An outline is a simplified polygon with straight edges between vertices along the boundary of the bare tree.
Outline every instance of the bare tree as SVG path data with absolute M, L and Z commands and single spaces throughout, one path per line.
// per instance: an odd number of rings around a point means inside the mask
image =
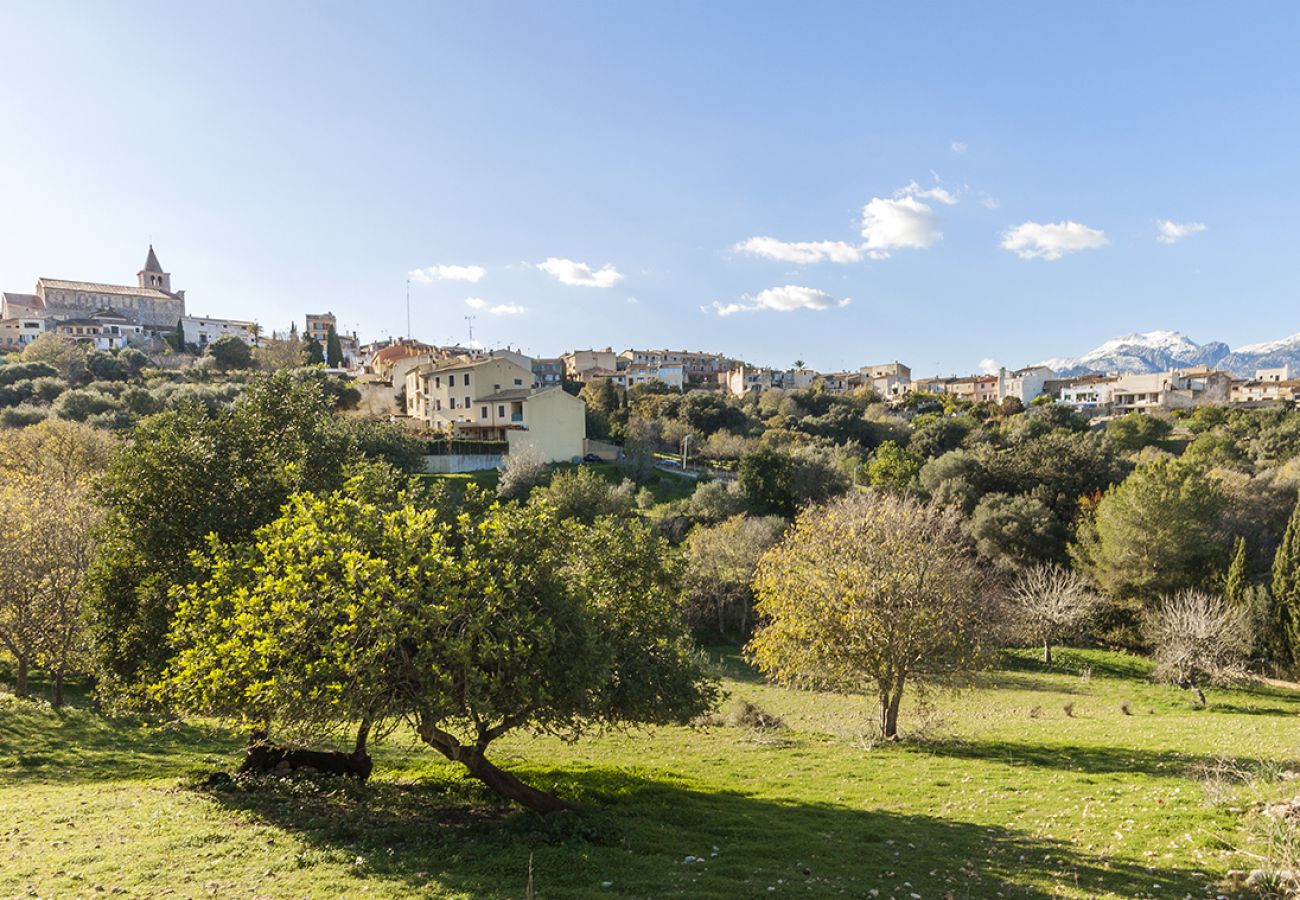
M 1193 691 L 1202 706 L 1206 701 L 1203 686 L 1234 681 L 1245 675 L 1245 661 L 1253 642 L 1247 611 L 1229 605 L 1219 596 L 1196 590 L 1186 590 L 1163 600 L 1147 622 L 1147 637 L 1153 647 L 1157 665 L 1155 677 Z
M 1012 583 L 1008 597 L 1008 603 L 1013 622 L 1023 629 L 1023 633 L 1043 645 L 1043 663 L 1052 664 L 1052 646 L 1074 632 L 1095 616 L 1103 599 L 1093 591 L 1085 578 L 1063 566 L 1046 564 L 1023 571 Z

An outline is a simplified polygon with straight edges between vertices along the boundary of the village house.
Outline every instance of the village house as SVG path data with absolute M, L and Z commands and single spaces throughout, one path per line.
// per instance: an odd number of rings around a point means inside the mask
M 227 335 L 232 335 L 251 346 L 256 346 L 258 338 L 258 327 L 256 322 L 191 316 L 186 315 L 180 318 L 180 326 L 184 343 L 202 349 L 218 338 Z
M 705 353 L 701 351 L 649 350 L 626 349 L 619 354 L 620 366 L 625 368 L 640 367 L 644 372 L 657 368 L 670 372 L 680 367 L 682 384 L 680 388 L 716 388 L 718 384 L 717 375 L 728 368 L 728 360 L 720 354 Z M 629 384 L 633 383 L 629 377 Z
M 526 447 L 547 462 L 570 461 L 585 455 L 585 403 L 557 386 L 534 388 L 532 370 L 504 356 L 479 357 L 458 357 L 415 367 L 406 376 L 407 414 L 434 430 L 462 439 L 508 442 L 511 453 Z
M 597 377 L 606 377 L 602 375 L 590 374 L 598 371 L 604 373 L 619 370 L 619 359 L 612 349 L 608 347 L 601 350 L 574 350 L 562 355 L 560 359 L 564 366 L 567 379 L 574 382 L 583 383 Z
M 1044 392 L 1047 382 L 1055 377 L 1055 371 L 1046 366 L 1036 365 L 1012 371 L 1000 367 L 997 377 L 997 402 L 1011 396 L 1026 406 Z
M 860 376 L 868 383 L 885 399 L 897 399 L 907 394 L 911 389 L 911 369 L 898 361 L 890 363 L 862 367 L 859 371 Z

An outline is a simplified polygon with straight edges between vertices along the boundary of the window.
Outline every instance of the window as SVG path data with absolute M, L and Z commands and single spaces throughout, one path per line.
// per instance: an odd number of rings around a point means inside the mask
M 456 409 L 456 398 L 451 396 L 450 401 L 450 409 Z
M 489 415 L 489 406 L 482 406 L 480 416 L 483 419 L 487 419 Z
M 472 402 L 471 397 L 467 396 L 465 398 L 464 407 L 468 409 L 471 405 Z
M 498 405 L 497 410 L 497 414 L 499 418 L 505 418 L 505 409 L 504 405 Z
M 514 379 L 514 385 L 517 386 L 522 386 L 522 380 L 520 379 Z
M 435 376 L 434 380 L 435 384 L 435 387 L 440 388 L 441 386 L 441 380 L 440 376 Z
M 441 411 L 442 407 L 441 400 L 435 400 L 435 409 L 439 411 Z

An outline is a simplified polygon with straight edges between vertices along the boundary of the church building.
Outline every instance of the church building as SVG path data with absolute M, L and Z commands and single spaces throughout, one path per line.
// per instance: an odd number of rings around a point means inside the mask
M 174 330 L 180 318 L 185 315 L 185 291 L 172 291 L 171 275 L 162 269 L 151 244 L 144 267 L 137 274 L 138 285 L 128 286 L 39 277 L 34 294 L 0 293 L 0 320 L 86 320 L 106 311 L 120 315 L 146 332 L 155 333 Z

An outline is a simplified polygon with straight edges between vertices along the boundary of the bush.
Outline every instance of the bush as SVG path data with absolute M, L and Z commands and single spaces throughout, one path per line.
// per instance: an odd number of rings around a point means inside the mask
M 48 417 L 49 411 L 44 408 L 27 405 L 22 405 L 0 410 L 0 427 L 9 428 L 21 428 L 37 424 Z
M 633 510 L 633 482 L 625 480 L 618 485 L 613 485 L 591 468 L 583 466 L 575 470 L 556 472 L 547 486 L 538 488 L 532 492 L 531 502 L 549 503 L 555 516 L 561 520 L 573 519 L 589 525 L 602 516 L 627 516 Z
M 506 457 L 497 488 L 497 496 L 504 500 L 526 500 L 533 489 L 546 481 L 549 471 L 547 465 L 531 450 L 521 450 Z

